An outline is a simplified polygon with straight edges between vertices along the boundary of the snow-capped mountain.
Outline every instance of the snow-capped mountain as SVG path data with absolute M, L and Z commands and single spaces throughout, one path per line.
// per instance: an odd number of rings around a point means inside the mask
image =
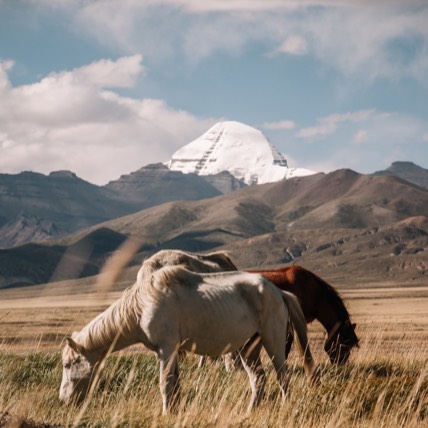
M 284 157 L 259 130 L 239 122 L 231 121 L 217 123 L 200 137 L 179 149 L 166 164 L 170 170 L 179 171 L 183 173 L 195 173 L 199 175 L 213 175 L 227 171 L 235 177 L 249 185 L 273 182 L 292 177 L 314 174 L 314 172 L 303 168 L 289 168 Z

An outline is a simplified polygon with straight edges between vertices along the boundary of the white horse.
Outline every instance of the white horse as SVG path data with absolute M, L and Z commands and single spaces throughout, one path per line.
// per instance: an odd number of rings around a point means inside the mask
M 262 395 L 265 378 L 259 356 L 263 344 L 275 367 L 282 392 L 285 394 L 287 383 L 285 359 L 285 346 L 287 326 L 289 316 L 295 330 L 307 374 L 312 378 L 314 374 L 314 366 L 307 339 L 306 322 L 296 297 L 279 289 L 259 275 L 240 272 L 232 272 L 212 274 L 197 274 L 179 266 L 158 266 L 159 256 L 155 255 L 144 263 L 138 274 L 136 283 L 125 291 L 122 297 L 78 332 L 69 337 L 63 351 L 63 375 L 60 391 L 60 399 L 66 402 L 83 399 L 87 393 L 99 363 L 106 354 L 139 342 L 156 353 L 160 361 L 160 386 L 163 399 L 163 413 L 177 406 L 179 395 L 177 353 L 182 350 L 201 355 L 217 356 L 240 349 L 242 362 L 249 375 L 252 391 L 252 395 L 248 411 L 258 404 Z

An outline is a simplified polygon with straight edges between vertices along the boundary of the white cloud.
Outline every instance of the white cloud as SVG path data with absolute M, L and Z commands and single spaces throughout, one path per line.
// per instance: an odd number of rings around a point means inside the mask
M 7 91 L 10 87 L 10 83 L 8 77 L 7 71 L 11 70 L 12 69 L 14 64 L 13 61 L 0 61 L 0 94 L 1 96 L 2 92 Z
M 360 111 L 344 113 L 340 114 L 334 114 L 324 117 L 317 119 L 318 125 L 311 127 L 303 128 L 299 130 L 296 134 L 297 137 L 305 139 L 314 139 L 324 137 L 333 133 L 337 130 L 339 124 L 345 122 L 362 122 L 367 120 L 375 114 L 375 110 L 360 110 Z
M 136 55 L 119 58 L 117 61 L 107 60 L 102 60 L 62 74 L 66 76 L 71 75 L 75 78 L 85 83 L 100 87 L 128 88 L 134 86 L 136 80 L 144 70 L 142 63 L 142 55 L 136 53 Z
M 166 161 L 177 148 L 195 138 L 213 124 L 213 120 L 201 120 L 187 112 L 173 109 L 162 100 L 148 99 L 135 99 L 122 96 L 104 87 L 130 87 L 144 70 L 139 56 L 120 58 L 116 61 L 103 60 L 69 71 L 51 74 L 33 84 L 13 87 L 7 77 L 6 67 L 0 63 L 0 88 L 2 100 L 0 107 L 0 145 L 2 152 L 0 159 L 0 172 L 17 173 L 23 170 L 32 170 L 48 174 L 51 170 L 68 169 L 77 173 L 80 177 L 100 185 L 152 162 Z
M 336 130 L 337 127 L 335 123 L 327 121 L 322 121 L 319 125 L 312 127 L 303 128 L 299 130 L 296 134 L 297 137 L 305 139 L 313 139 L 323 137 L 332 133 Z
M 293 121 L 289 120 L 281 120 L 283 121 L 270 122 L 266 122 L 260 125 L 262 127 L 261 128 L 273 130 L 290 130 L 295 129 L 296 125 Z
M 428 27 L 426 23 L 428 19 L 428 4 L 416 0 L 409 2 L 405 5 L 401 2 L 375 2 L 359 5 L 350 1 L 348 7 L 324 7 L 317 14 L 305 16 L 303 28 L 311 41 L 312 49 L 316 57 L 329 66 L 338 70 L 347 76 L 358 76 L 369 81 L 384 77 L 394 80 L 406 77 L 414 78 L 423 82 L 428 71 Z
M 428 69 L 428 6 L 425 0 L 392 1 L 322 0 L 233 0 L 148 0 L 144 2 L 103 0 L 95 2 L 63 2 L 64 10 L 73 15 L 77 31 L 88 35 L 109 48 L 127 52 L 139 51 L 151 58 L 171 60 L 177 55 L 184 55 L 190 63 L 195 63 L 217 52 L 224 52 L 235 55 L 244 51 L 251 42 L 257 41 L 266 44 L 268 52 L 282 52 L 295 55 L 310 54 L 329 67 L 336 69 L 347 76 L 358 76 L 367 81 L 382 77 L 390 79 L 413 78 L 425 83 Z
M 359 130 L 354 136 L 353 141 L 354 143 L 359 144 L 368 141 L 368 135 L 367 131 L 363 130 Z
M 12 69 L 14 65 L 14 61 L 10 60 L 3 60 L 5 61 L 0 61 L 0 66 L 3 70 L 8 71 Z
M 179 5 L 193 12 L 235 12 L 240 11 L 244 12 L 288 9 L 294 9 L 296 6 L 294 1 L 274 0 L 227 0 L 206 0 L 202 1 L 198 0 L 164 0 L 166 3 Z
M 321 124 L 335 126 L 334 131 L 322 137 L 314 131 L 312 136 L 317 135 L 319 140 L 316 148 L 309 151 L 306 144 L 294 144 L 292 153 L 294 158 L 299 160 L 299 164 L 309 169 L 317 171 L 329 171 L 339 168 L 350 168 L 363 173 L 369 173 L 388 167 L 392 162 L 401 160 L 406 161 L 412 161 L 421 166 L 426 168 L 426 159 L 428 159 L 428 144 L 421 144 L 421 136 L 427 133 L 427 122 L 401 113 L 385 113 L 374 111 L 360 111 L 343 114 L 331 115 L 323 119 L 329 119 Z
M 306 41 L 302 36 L 292 35 L 286 38 L 286 39 L 277 50 L 280 53 L 287 53 L 293 55 L 305 55 L 308 51 L 308 47 Z

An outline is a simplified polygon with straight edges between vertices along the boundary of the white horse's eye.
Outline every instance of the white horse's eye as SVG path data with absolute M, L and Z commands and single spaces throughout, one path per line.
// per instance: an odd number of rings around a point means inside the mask
M 81 360 L 80 357 L 77 357 L 73 362 L 73 364 L 80 364 Z
M 66 370 L 67 369 L 71 368 L 71 363 L 64 363 L 63 366 Z

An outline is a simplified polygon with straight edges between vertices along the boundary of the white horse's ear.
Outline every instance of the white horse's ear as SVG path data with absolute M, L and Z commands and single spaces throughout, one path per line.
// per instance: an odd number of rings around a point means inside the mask
M 83 347 L 75 342 L 72 338 L 73 337 L 67 337 L 66 340 L 67 344 L 76 352 L 81 353 L 83 352 Z

